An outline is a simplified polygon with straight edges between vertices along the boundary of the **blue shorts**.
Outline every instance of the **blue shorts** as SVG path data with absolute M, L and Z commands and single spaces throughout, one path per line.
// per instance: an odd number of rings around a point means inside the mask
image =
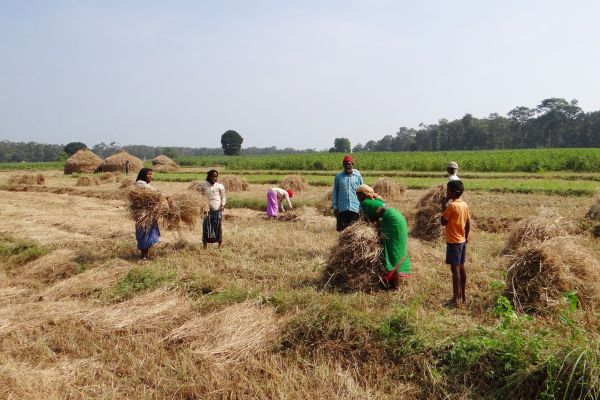
M 464 264 L 466 259 L 466 254 L 467 242 L 461 243 L 447 243 L 446 260 L 446 264 L 453 265 L 457 265 Z

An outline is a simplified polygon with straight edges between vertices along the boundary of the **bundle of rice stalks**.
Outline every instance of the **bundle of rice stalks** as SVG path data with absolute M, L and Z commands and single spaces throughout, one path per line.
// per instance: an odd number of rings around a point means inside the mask
M 101 158 L 91 151 L 87 149 L 80 149 L 70 157 L 66 161 L 64 165 L 64 174 L 81 173 L 93 173 L 96 169 L 102 162 Z
M 268 351 L 277 338 L 281 328 L 273 309 L 269 307 L 263 307 L 247 302 L 230 306 L 220 311 L 204 316 L 196 317 L 170 332 L 164 339 L 166 343 L 172 346 L 190 346 L 193 352 L 212 358 L 219 362 L 226 363 L 243 361 L 264 352 Z
M 77 179 L 76 186 L 86 186 L 99 185 L 98 177 L 81 176 Z
M 565 294 L 576 292 L 579 305 L 585 309 L 593 309 L 600 299 L 600 287 L 597 283 L 600 279 L 600 267 L 597 260 L 574 242 L 572 238 L 554 238 L 541 242 L 534 242 L 519 249 L 510 262 L 506 280 L 508 294 L 511 298 L 516 310 L 521 311 L 547 312 L 555 311 L 566 303 Z
M 333 215 L 333 211 L 331 201 L 332 194 L 332 190 L 329 190 L 327 193 L 316 202 L 315 203 L 315 208 L 323 215 L 328 216 Z
M 542 208 L 537 215 L 520 221 L 514 226 L 507 239 L 504 247 L 502 251 L 503 254 L 510 254 L 515 252 L 522 246 L 531 244 L 535 242 L 542 242 L 551 238 L 568 235 L 568 226 L 563 218 L 559 215 L 551 210 Z
M 249 185 L 246 179 L 235 175 L 228 175 L 219 178 L 219 182 L 222 183 L 227 191 L 248 191 Z
M 380 178 L 373 186 L 373 190 L 382 197 L 386 200 L 392 201 L 399 200 L 406 191 L 406 187 L 403 185 L 394 181 L 389 178 Z
M 39 185 L 43 185 L 45 182 L 45 177 L 41 174 L 37 174 L 36 177 L 36 183 Z
M 116 174 L 111 172 L 104 172 L 97 177 L 99 183 L 110 183 L 116 181 Z
M 443 228 L 440 222 L 442 208 L 446 194 L 446 190 L 444 185 L 438 185 L 430 189 L 424 196 L 420 198 L 417 204 L 417 208 L 414 215 L 414 221 L 410 232 L 412 236 L 423 240 L 432 241 L 437 239 L 443 236 Z
M 170 158 L 165 155 L 161 154 L 152 160 L 153 170 L 160 172 L 173 172 L 179 170 L 179 166 Z
M 369 292 L 382 286 L 380 277 L 384 272 L 381 261 L 382 246 L 376 230 L 371 226 L 361 221 L 351 225 L 342 231 L 339 236 L 338 243 L 331 250 L 326 262 L 326 267 L 322 277 L 324 282 L 343 291 L 360 290 Z
M 134 178 L 130 177 L 129 177 L 122 180 L 119 186 L 119 189 L 127 189 L 133 186 L 134 184 Z
M 308 189 L 309 185 L 305 178 L 300 176 L 295 175 L 291 175 L 284 178 L 279 184 L 281 188 L 285 189 L 289 189 L 293 191 L 304 191 Z
M 166 205 L 163 197 L 161 193 L 157 191 L 149 190 L 142 188 L 134 188 L 128 191 L 129 208 L 130 216 L 137 223 L 135 224 L 145 230 L 149 230 L 152 226 L 154 222 L 158 220 L 162 213 Z
M 200 217 L 208 212 L 206 202 L 197 192 L 187 191 L 172 195 L 167 208 L 163 209 L 160 216 L 165 229 L 170 230 L 181 230 L 184 225 L 189 229 L 192 230 Z
M 35 175 L 31 174 L 24 174 L 20 175 L 12 175 L 10 176 L 8 181 L 9 185 L 33 185 L 37 183 L 38 179 Z M 42 177 L 42 184 L 43 182 L 43 175 Z
M 196 191 L 202 193 L 202 186 L 205 181 L 194 181 L 188 186 L 188 190 L 192 191 Z

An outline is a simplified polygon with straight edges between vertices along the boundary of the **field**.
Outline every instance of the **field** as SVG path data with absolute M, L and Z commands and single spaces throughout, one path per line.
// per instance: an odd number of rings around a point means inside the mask
M 112 181 L 90 186 L 75 186 L 80 176 L 70 177 L 57 170 L 38 170 L 46 177 L 43 185 L 10 185 L 9 177 L 30 171 L 0 171 L 0 259 L 0 398 L 33 399 L 61 398 L 290 399 L 320 398 L 361 399 L 598 398 L 600 394 L 600 315 L 597 307 L 579 307 L 577 293 L 568 292 L 552 312 L 533 314 L 518 313 L 505 295 L 509 257 L 501 253 L 510 232 L 519 221 L 535 215 L 553 213 L 561 225 L 570 227 L 568 240 L 598 259 L 600 244 L 590 233 L 591 222 L 584 218 L 598 191 L 600 174 L 554 170 L 535 174 L 519 169 L 462 173 L 475 227 L 469 243 L 467 306 L 461 309 L 446 308 L 443 304 L 451 295 L 450 272 L 443 263 L 444 243 L 409 238 L 409 251 L 415 275 L 399 292 L 339 292 L 326 286 L 323 276 L 325 261 L 338 236 L 333 217 L 323 215 L 315 209 L 326 195 L 337 165 L 323 165 L 327 171 L 297 171 L 288 165 L 246 167 L 243 160 L 224 169 L 221 176 L 236 173 L 250 182 L 249 191 L 229 192 L 224 224 L 224 248 L 202 250 L 199 225 L 193 232 L 163 232 L 160 244 L 151 249 L 151 262 L 139 263 L 133 228 L 119 182 Z M 444 182 L 443 175 L 406 167 L 387 170 L 361 167 L 369 184 L 386 175 L 410 188 L 401 200 L 389 202 L 406 216 L 412 228 L 417 201 L 431 185 Z M 289 221 L 273 221 L 262 217 L 267 189 L 290 173 L 302 174 L 312 186 L 293 197 L 297 217 Z M 185 190 L 191 181 L 205 178 L 206 167 L 197 166 L 176 174 L 156 174 L 154 186 L 167 195 Z

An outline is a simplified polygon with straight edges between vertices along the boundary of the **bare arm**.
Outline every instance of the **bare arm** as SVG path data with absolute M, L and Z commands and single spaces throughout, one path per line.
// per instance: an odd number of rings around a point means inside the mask
M 470 219 L 467 219 L 465 226 L 465 238 L 468 243 L 468 238 L 470 230 Z

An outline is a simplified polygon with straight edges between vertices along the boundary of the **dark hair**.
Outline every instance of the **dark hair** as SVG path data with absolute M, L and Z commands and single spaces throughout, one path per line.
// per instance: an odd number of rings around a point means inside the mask
M 447 184 L 447 188 L 451 190 L 460 196 L 464 191 L 464 185 L 462 181 L 458 180 L 452 180 L 454 181 L 449 181 Z
M 139 172 L 136 179 L 136 182 L 140 180 L 147 182 L 147 176 L 148 172 L 154 171 L 150 168 L 142 168 Z
M 218 176 L 218 171 L 214 169 L 212 169 L 207 172 L 206 181 L 210 182 L 210 176 L 214 173 L 216 173 Z

